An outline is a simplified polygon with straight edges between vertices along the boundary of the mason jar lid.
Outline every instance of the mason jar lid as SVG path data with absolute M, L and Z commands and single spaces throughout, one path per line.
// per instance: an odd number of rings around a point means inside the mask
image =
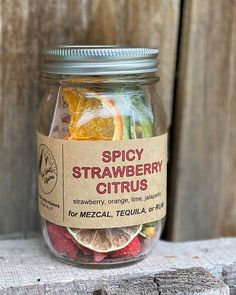
M 131 74 L 139 74 L 156 72 L 158 68 L 158 63 L 157 56 L 160 50 L 152 48 L 122 47 L 118 46 L 60 46 L 47 50 L 45 54 L 45 61 L 43 69 L 43 73 L 66 75 L 108 75 Z

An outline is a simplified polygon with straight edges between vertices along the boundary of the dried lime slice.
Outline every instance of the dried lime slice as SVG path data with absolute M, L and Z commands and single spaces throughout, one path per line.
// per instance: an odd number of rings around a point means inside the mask
M 124 227 L 119 228 L 99 229 L 85 229 L 67 228 L 68 231 L 77 242 L 81 245 L 89 249 L 93 250 L 97 252 L 106 253 L 118 250 L 123 248 L 129 244 L 133 239 L 134 237 L 138 235 L 142 228 L 141 224 L 136 226 Z

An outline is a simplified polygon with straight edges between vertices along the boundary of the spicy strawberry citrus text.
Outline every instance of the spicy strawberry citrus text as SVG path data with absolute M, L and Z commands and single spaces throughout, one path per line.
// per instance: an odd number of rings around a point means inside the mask
M 160 173 L 162 170 L 162 160 L 149 163 L 142 163 L 142 156 L 144 152 L 143 148 L 139 149 L 119 150 L 110 151 L 106 150 L 102 152 L 101 159 L 103 163 L 111 165 L 97 167 L 99 166 L 94 166 L 90 167 L 86 166 L 81 167 L 79 166 L 74 166 L 72 169 L 72 176 L 76 179 L 82 178 L 87 179 L 99 179 L 102 181 L 97 184 L 95 189 L 98 194 L 103 194 L 120 193 L 143 191 L 147 190 L 148 186 L 148 181 L 145 177 L 145 175 Z M 142 176 L 142 179 L 133 180 L 129 178 Z M 115 163 L 119 165 L 113 166 L 112 164 Z M 135 164 L 131 165 L 134 160 Z M 124 181 L 123 178 L 128 178 Z M 137 164 L 137 162 L 141 162 Z

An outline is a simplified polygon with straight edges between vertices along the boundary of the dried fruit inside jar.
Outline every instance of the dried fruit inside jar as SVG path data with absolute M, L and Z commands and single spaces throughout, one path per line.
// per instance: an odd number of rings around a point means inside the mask
M 68 104 L 70 114 L 69 125 L 69 131 L 64 139 L 69 140 L 89 140 L 93 141 L 102 140 L 123 140 L 130 139 L 145 138 L 154 136 L 153 127 L 153 115 L 151 107 L 147 102 L 143 91 L 138 87 L 130 87 L 113 90 L 102 88 L 95 89 L 79 87 L 63 87 L 61 90 L 65 100 Z M 154 242 L 160 234 L 161 228 L 161 221 L 155 221 L 150 223 L 126 227 L 98 229 L 69 228 L 57 225 L 50 222 L 46 222 L 47 235 L 53 248 L 55 254 L 80 263 L 107 263 L 128 261 L 137 259 L 147 254 Z

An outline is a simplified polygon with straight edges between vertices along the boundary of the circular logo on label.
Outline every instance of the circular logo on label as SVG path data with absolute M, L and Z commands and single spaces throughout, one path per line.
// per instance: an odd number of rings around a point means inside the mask
M 54 157 L 51 151 L 46 145 L 42 144 L 39 147 L 39 158 L 38 167 L 39 185 L 42 190 L 45 194 L 48 194 L 52 192 L 56 186 L 58 175 L 57 165 Z

